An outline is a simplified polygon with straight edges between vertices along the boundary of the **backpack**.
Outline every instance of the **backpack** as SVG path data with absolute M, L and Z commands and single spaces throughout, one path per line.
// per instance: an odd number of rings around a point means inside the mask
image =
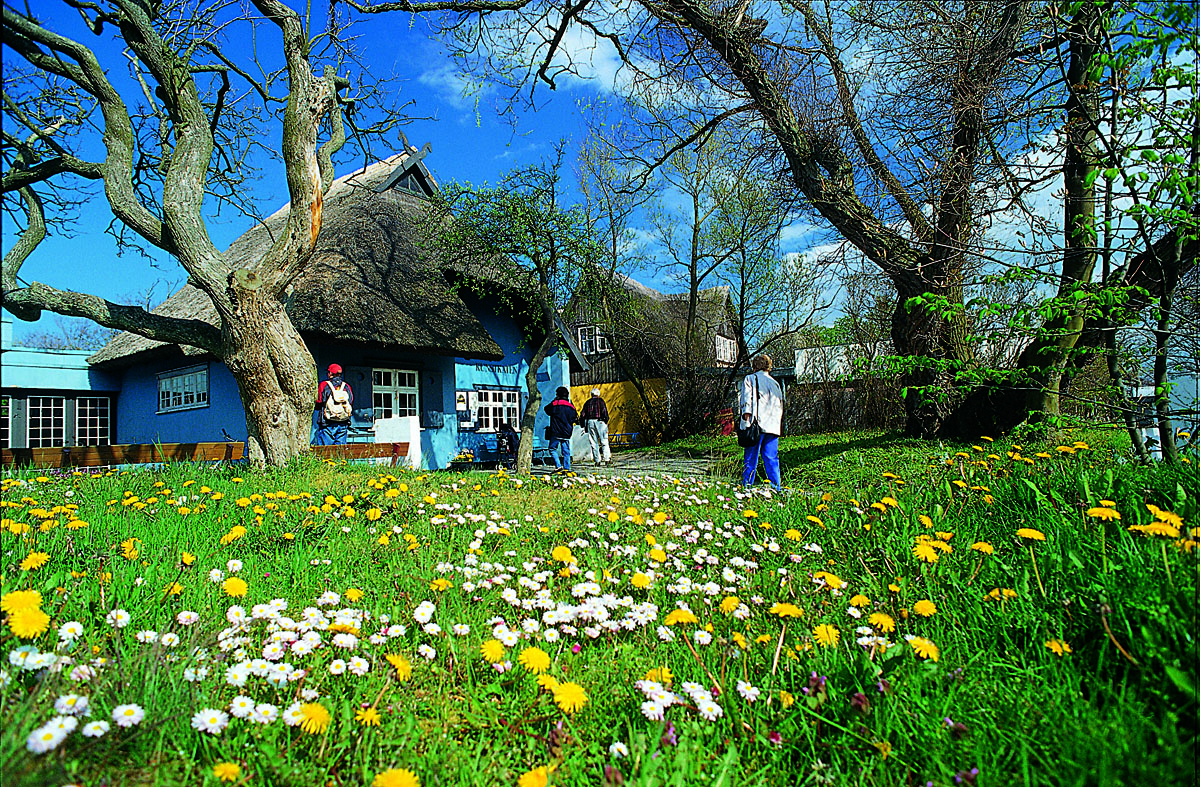
M 346 384 L 342 382 L 339 387 L 329 382 L 322 411 L 324 420 L 331 422 L 349 422 L 352 410 Z

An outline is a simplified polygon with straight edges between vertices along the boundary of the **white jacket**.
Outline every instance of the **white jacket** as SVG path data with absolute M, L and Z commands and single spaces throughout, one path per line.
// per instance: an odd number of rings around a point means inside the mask
M 744 378 L 741 391 L 739 413 L 757 415 L 762 431 L 767 434 L 777 436 L 782 434 L 783 400 L 783 392 L 779 383 L 765 371 L 759 371 Z M 755 401 L 755 388 L 757 384 L 757 401 Z

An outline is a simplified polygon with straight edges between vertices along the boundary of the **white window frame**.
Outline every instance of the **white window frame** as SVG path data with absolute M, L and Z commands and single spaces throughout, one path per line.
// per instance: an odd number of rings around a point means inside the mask
M 607 337 L 597 325 L 585 325 L 577 328 L 577 335 L 580 351 L 585 355 L 594 355 L 609 352 L 611 348 Z
M 61 396 L 29 396 L 26 401 L 26 445 L 31 448 L 52 447 L 60 447 L 65 445 L 66 433 L 66 398 Z M 35 419 L 38 423 L 36 429 L 43 430 L 47 427 L 42 423 L 47 417 L 43 412 L 48 405 L 50 409 L 50 434 L 48 438 L 44 436 L 44 430 L 35 435 Z M 54 423 L 55 417 L 55 410 L 57 410 L 57 428 Z
M 720 363 L 732 364 L 736 362 L 738 349 L 737 341 L 733 339 L 717 334 L 715 337 L 715 353 L 717 362 Z
M 475 391 L 477 396 L 476 423 L 476 431 L 486 433 L 497 432 L 501 423 L 509 423 L 514 429 L 518 428 L 520 413 L 520 391 L 512 388 L 480 388 Z
M 13 398 L 7 394 L 0 397 L 0 448 L 7 449 L 11 448 Z
M 420 415 L 420 393 L 419 386 L 420 376 L 418 371 L 410 369 L 382 368 L 372 368 L 372 408 L 375 420 Z M 399 408 L 397 404 L 401 396 L 412 396 L 412 407 Z M 391 414 L 386 416 L 385 396 L 391 396 Z M 388 383 L 382 382 L 384 375 L 390 375 L 392 381 Z M 402 374 L 404 383 L 400 384 Z
M 209 407 L 209 366 L 205 364 L 161 372 L 157 375 L 158 401 L 157 413 L 161 414 Z M 170 399 L 164 407 L 164 394 L 170 395 Z
M 110 397 L 78 397 L 75 401 L 75 445 L 81 446 L 98 445 L 110 445 L 112 432 L 112 406 Z M 91 412 L 92 405 L 97 406 L 97 412 Z M 85 422 L 85 407 L 88 411 L 88 417 Z

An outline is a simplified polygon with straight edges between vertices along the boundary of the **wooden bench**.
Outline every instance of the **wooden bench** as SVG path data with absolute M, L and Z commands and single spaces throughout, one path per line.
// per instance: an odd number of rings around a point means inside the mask
M 131 464 L 144 464 L 189 461 L 236 461 L 244 458 L 245 446 L 243 442 L 224 442 L 220 443 L 144 444 L 0 449 L 0 465 L 5 467 L 14 466 L 55 467 L 96 467 Z
M 409 442 L 386 442 L 384 443 L 350 443 L 343 445 L 324 445 L 311 447 L 312 455 L 327 459 L 340 459 L 347 460 L 385 458 L 390 458 L 393 466 L 403 459 L 407 457 L 409 450 Z
M 195 461 L 238 461 L 245 458 L 245 442 L 222 442 L 217 443 L 149 444 L 124 444 L 104 446 L 89 446 L 0 449 L 0 467 L 22 466 L 56 468 L 89 467 Z M 408 455 L 409 443 L 361 443 L 332 446 L 312 446 L 313 454 L 322 458 L 348 460 L 378 458 L 390 458 L 393 466 Z

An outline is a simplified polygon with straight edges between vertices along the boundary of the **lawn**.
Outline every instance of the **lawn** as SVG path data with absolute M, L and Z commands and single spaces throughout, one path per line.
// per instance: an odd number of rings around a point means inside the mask
M 1196 783 L 1199 474 L 1195 464 L 1147 468 L 1120 461 L 1102 434 L 1076 434 L 1060 444 L 943 446 L 876 433 L 788 438 L 780 444 L 787 495 L 742 491 L 715 477 L 516 478 L 498 474 L 399 473 L 384 467 L 307 462 L 279 471 L 185 465 L 93 476 L 26 472 L 3 478 L 0 780 L 5 784 L 576 785 L 1099 785 Z M 671 449 L 718 456 L 722 478 L 737 464 L 729 444 L 698 439 Z

